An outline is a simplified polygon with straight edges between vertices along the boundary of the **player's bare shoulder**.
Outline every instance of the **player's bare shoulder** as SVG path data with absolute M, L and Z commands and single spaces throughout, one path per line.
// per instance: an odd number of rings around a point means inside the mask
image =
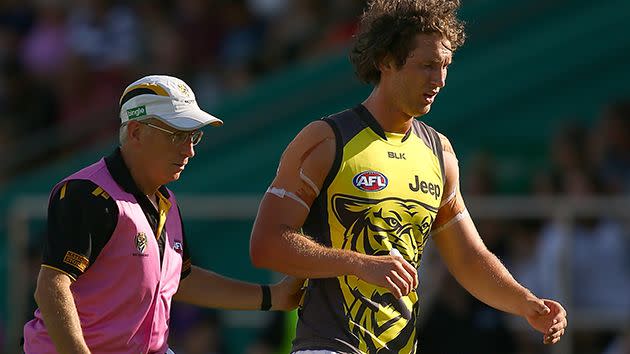
M 439 132 L 437 132 L 438 135 L 441 143 L 443 152 L 447 152 L 453 154 L 454 156 L 454 150 L 450 141 L 445 135 Z
M 318 194 L 331 167 L 335 158 L 335 135 L 329 124 L 323 121 L 315 121 L 304 127 L 288 145 L 281 157 L 276 177 L 272 183 L 272 187 L 296 194 L 309 205 Z
M 335 136 L 331 127 L 325 121 L 314 121 L 301 130 L 283 152 L 278 169 L 278 174 L 295 172 L 301 168 L 310 172 L 313 178 L 320 174 L 321 170 L 329 171 L 335 156 Z
M 325 152 L 328 151 L 333 152 L 334 159 L 335 136 L 333 131 L 329 124 L 323 121 L 313 121 L 301 130 L 287 147 L 282 156 L 281 161 L 288 163 L 296 160 L 301 162 L 309 158 L 314 158 L 326 160 L 328 156 Z M 321 150 L 316 154 L 312 154 L 316 150 Z
M 452 188 L 458 182 L 459 178 L 459 172 L 458 161 L 453 147 L 449 139 L 443 134 L 438 132 L 438 134 L 442 147 L 446 180 L 445 182 L 448 188 L 450 184 Z
M 438 213 L 433 225 L 433 233 L 436 234 L 447 226 L 462 219 L 466 214 L 466 208 L 459 187 L 460 182 L 459 177 L 460 173 L 457 158 L 453 146 L 446 136 L 438 132 L 443 152 L 445 175 L 446 179 L 444 185 L 444 192 Z

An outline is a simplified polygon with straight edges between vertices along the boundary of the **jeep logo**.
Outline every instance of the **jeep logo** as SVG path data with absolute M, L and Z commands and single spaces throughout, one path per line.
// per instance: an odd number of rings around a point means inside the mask
M 441 188 L 438 184 L 428 183 L 425 181 L 420 181 L 419 176 L 415 175 L 415 179 L 413 183 L 409 183 L 410 190 L 415 192 L 420 191 L 425 194 L 428 194 L 432 196 L 437 200 L 441 195 Z

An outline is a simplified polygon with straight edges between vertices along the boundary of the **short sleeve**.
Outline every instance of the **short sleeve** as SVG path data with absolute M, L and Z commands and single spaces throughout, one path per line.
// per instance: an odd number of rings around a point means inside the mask
M 52 268 L 67 274 L 74 280 L 89 269 L 111 237 L 116 226 L 118 213 L 117 205 L 111 197 L 93 182 L 85 180 L 71 180 L 60 185 L 53 193 L 49 202 L 47 231 L 44 241 L 42 266 Z

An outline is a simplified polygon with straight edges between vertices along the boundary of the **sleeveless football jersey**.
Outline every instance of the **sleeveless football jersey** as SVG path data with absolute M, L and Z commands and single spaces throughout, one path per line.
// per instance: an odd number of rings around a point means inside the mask
M 414 120 L 412 127 L 406 134 L 386 133 L 363 105 L 325 118 L 334 131 L 336 139 L 336 157 L 319 196 L 314 202 L 303 228 L 305 233 L 328 247 L 351 250 L 370 255 L 388 255 L 393 247 L 398 250 L 405 260 L 418 268 L 424 247 L 440 204 L 444 185 L 444 173 L 442 148 L 438 134 L 424 123 Z M 326 349 L 344 353 L 416 353 L 416 319 L 418 312 L 418 295 L 415 290 L 398 300 L 386 289 L 368 283 L 354 276 L 341 276 L 334 278 L 310 280 L 300 311 L 296 337 L 293 350 L 314 349 Z

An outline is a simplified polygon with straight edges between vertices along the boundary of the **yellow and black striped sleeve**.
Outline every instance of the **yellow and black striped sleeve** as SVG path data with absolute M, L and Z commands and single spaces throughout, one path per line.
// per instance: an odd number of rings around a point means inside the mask
M 47 231 L 44 240 L 42 266 L 52 268 L 65 273 L 75 280 L 89 268 L 113 234 L 118 218 L 118 209 L 115 201 L 94 183 L 86 180 L 71 180 L 61 185 L 53 194 L 49 203 Z

